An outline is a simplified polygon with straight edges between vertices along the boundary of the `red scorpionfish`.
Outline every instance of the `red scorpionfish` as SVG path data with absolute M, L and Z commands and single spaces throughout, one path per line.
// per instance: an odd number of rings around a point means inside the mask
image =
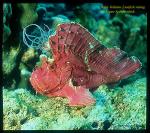
M 70 106 L 83 106 L 90 105 L 95 103 L 95 99 L 94 99 L 89 91 L 89 89 L 95 88 L 103 84 L 115 83 L 120 80 L 127 78 L 133 74 L 141 68 L 141 64 L 139 60 L 135 57 L 128 57 L 126 53 L 118 48 L 108 48 L 103 45 L 90 34 L 87 29 L 76 23 L 65 23 L 60 25 L 59 25 L 55 34 L 49 38 L 49 44 L 51 48 L 54 60 L 50 61 L 45 57 L 42 58 L 42 65 L 36 68 L 31 74 L 30 81 L 34 89 L 39 93 L 43 94 L 47 96 L 57 96 L 64 97 L 68 98 Z

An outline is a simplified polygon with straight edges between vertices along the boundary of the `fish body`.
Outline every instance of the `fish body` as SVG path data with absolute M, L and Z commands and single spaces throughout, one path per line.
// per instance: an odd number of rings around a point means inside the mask
M 49 39 L 49 44 L 51 48 L 54 60 L 53 62 L 49 62 L 46 57 L 42 57 L 42 65 L 36 68 L 31 74 L 30 81 L 34 89 L 38 92 L 45 95 L 50 96 L 59 96 L 68 98 L 70 106 L 83 106 L 90 105 L 95 103 L 95 99 L 94 99 L 89 91 L 90 88 L 94 88 L 100 86 L 98 85 L 104 84 L 115 83 L 132 75 L 141 68 L 141 63 L 137 58 L 133 57 L 128 57 L 126 53 L 118 48 L 107 48 L 103 45 L 90 34 L 87 29 L 76 23 L 65 23 L 58 26 L 57 30 L 55 35 L 51 36 Z

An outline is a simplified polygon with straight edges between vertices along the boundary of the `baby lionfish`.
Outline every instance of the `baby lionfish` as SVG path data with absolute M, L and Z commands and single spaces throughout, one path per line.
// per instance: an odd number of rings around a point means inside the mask
M 49 40 L 49 44 L 52 51 L 53 57 L 53 61 L 50 61 L 45 57 L 42 58 L 42 65 L 36 68 L 32 73 L 30 79 L 32 85 L 34 89 L 38 92 L 47 96 L 57 96 L 64 97 L 68 98 L 70 106 L 83 106 L 90 105 L 95 103 L 95 99 L 91 95 L 89 89 L 95 88 L 103 84 L 115 83 L 132 75 L 141 68 L 141 64 L 139 60 L 135 57 L 128 57 L 126 53 L 118 48 L 108 48 L 103 45 L 90 34 L 87 29 L 76 23 L 65 23 L 59 25 L 54 36 L 50 36 Z

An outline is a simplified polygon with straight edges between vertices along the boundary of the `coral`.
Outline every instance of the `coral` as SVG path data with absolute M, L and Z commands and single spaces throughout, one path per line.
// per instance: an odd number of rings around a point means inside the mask
M 120 47 L 120 35 L 121 31 L 119 26 L 113 26 L 110 21 L 108 22 L 104 20 L 100 20 L 96 23 L 98 23 L 96 35 L 95 35 L 100 42 L 106 46 L 111 48 L 111 47 L 115 46 Z
M 28 87 L 29 83 L 29 78 L 31 74 L 31 68 L 33 68 L 36 63 L 35 59 L 36 61 L 37 59 L 38 53 L 33 49 L 32 48 L 28 48 L 23 54 L 21 58 L 21 62 L 19 63 L 20 79 L 19 84 L 18 82 L 18 87 L 20 88 L 24 88 Z
M 95 35 L 99 41 L 103 44 L 108 47 L 118 46 L 119 47 L 123 50 L 127 52 L 129 56 L 137 56 L 140 60 L 142 64 L 143 68 L 143 73 L 145 71 L 147 60 L 147 51 L 146 47 L 147 37 L 147 16 L 144 14 L 142 14 L 138 16 L 126 14 L 117 14 L 111 19 L 110 19 L 107 21 L 104 19 L 97 21 L 97 30 Z
M 26 26 L 33 23 L 38 19 L 38 15 L 36 11 L 37 4 L 36 3 L 32 4 L 23 3 L 21 4 L 17 4 L 18 8 L 20 9 L 22 13 L 21 14 L 21 18 L 19 19 L 20 21 L 20 25 L 22 29 Z
M 130 33 L 126 42 L 126 44 L 124 48 L 124 50 L 126 50 L 131 55 L 135 54 L 133 55 L 137 56 L 137 54 L 139 58 L 142 62 L 144 67 L 146 67 L 147 59 L 146 57 L 147 53 L 147 44 L 146 46 L 147 42 L 147 18 L 144 14 L 139 16 L 133 16 L 135 17 L 129 16 L 127 17 L 128 23 L 127 22 L 128 28 L 129 31 L 130 29 Z
M 68 130 L 83 129 L 100 130 L 104 129 L 108 130 L 140 129 L 146 129 L 146 78 L 142 78 L 132 83 L 122 87 L 122 88 L 118 87 L 113 90 L 109 90 L 109 88 L 105 85 L 99 87 L 93 94 L 96 99 L 96 104 L 92 106 L 82 107 L 71 107 L 67 106 L 67 100 L 63 98 L 58 97 L 54 98 L 47 98 L 43 96 L 34 94 L 30 92 L 26 89 L 17 89 L 14 91 L 9 91 L 3 87 L 3 100 L 4 130 L 21 130 L 19 129 L 26 130 L 47 130 L 51 129 L 58 130 Z
M 20 74 L 19 67 L 21 59 L 22 53 L 23 55 L 25 50 L 26 51 L 22 45 L 21 44 L 21 40 L 19 33 L 21 33 L 23 27 L 31 23 L 34 23 L 38 16 L 37 15 L 35 11 L 34 11 L 36 7 L 36 4 L 16 4 L 18 5 L 12 4 L 3 4 L 3 26 L 4 24 L 3 31 L 3 43 L 4 41 L 2 54 L 3 58 L 3 65 L 2 63 L 4 78 L 4 86 L 10 87 L 13 88 L 12 86 L 16 87 L 19 83 Z M 14 76 L 14 74 L 18 74 L 18 76 Z M 11 29 L 9 27 L 10 25 Z M 23 58 L 25 61 L 24 57 Z M 11 17 L 11 19 L 9 18 Z M 9 35 L 9 39 L 8 37 Z M 10 22 L 9 20 L 10 19 Z
M 109 21 L 109 16 L 111 16 L 107 13 L 107 9 L 103 8 L 103 4 L 99 3 L 85 3 L 87 4 L 83 4 L 80 6 L 76 7 L 75 13 L 76 17 L 73 19 L 74 21 L 79 23 L 86 27 L 87 28 L 93 33 L 96 32 L 100 24 L 98 22 L 99 20 L 103 20 L 107 22 Z
M 7 23 L 7 18 L 11 17 L 12 13 L 12 11 L 11 4 L 4 3 L 3 6 L 3 23 Z
M 3 108 L 3 112 L 4 118 L 3 116 L 4 123 L 5 123 L 3 128 L 11 130 L 20 129 L 21 125 L 25 123 L 28 119 L 32 119 L 32 117 L 36 117 L 38 115 L 35 108 L 33 107 L 35 106 L 37 101 L 40 101 L 40 99 L 36 99 L 36 96 L 31 95 L 29 92 L 23 89 L 17 89 L 14 91 L 9 91 L 5 89 L 3 89 Z M 32 106 L 28 106 L 32 103 L 34 104 Z
M 37 10 L 36 8 L 38 15 L 39 13 L 39 17 L 42 18 L 43 21 L 49 21 L 51 18 L 52 17 L 57 15 L 60 14 L 60 13 L 65 11 L 65 7 L 66 8 L 64 3 L 50 3 L 46 4 L 42 3 L 39 3 L 37 6 Z
M 24 88 L 28 87 L 29 83 L 29 78 L 31 74 L 31 73 L 28 69 L 28 68 L 24 63 L 20 63 L 19 67 L 20 73 L 20 80 L 18 84 L 19 89 L 20 88 Z
M 16 65 L 16 62 L 17 56 L 20 50 L 20 48 L 15 48 L 11 47 L 9 52 L 3 50 L 2 53 L 3 61 L 2 65 L 3 73 L 6 75 L 8 75 L 12 72 Z
M 35 58 L 36 53 L 34 49 L 30 48 L 23 54 L 21 61 L 24 63 L 25 63 L 34 58 Z
M 75 21 L 81 23 L 82 25 L 86 27 L 93 33 L 95 32 L 97 34 L 94 34 L 97 39 L 103 44 L 108 47 L 118 46 L 119 47 L 123 50 L 127 52 L 130 56 L 133 55 L 138 57 L 141 61 L 143 66 L 143 71 L 146 67 L 147 59 L 146 53 L 147 54 L 146 46 L 147 38 L 147 16 L 144 14 L 142 14 L 138 16 L 126 14 L 118 14 L 113 17 L 111 18 L 113 19 L 104 19 L 104 18 L 96 20 L 91 14 L 91 12 L 95 12 L 92 9 L 91 10 L 85 11 L 86 10 L 82 11 L 81 10 L 77 11 Z M 87 4 L 86 6 L 84 4 L 82 8 L 84 9 L 85 7 L 91 6 L 91 4 Z M 97 15 L 97 13 L 94 14 Z M 94 4 L 93 7 L 94 9 Z M 90 11 L 90 15 L 89 13 Z
M 109 20 L 110 15 L 107 13 L 107 9 L 103 7 L 103 4 L 99 3 L 88 3 L 81 5 L 81 8 L 88 12 L 93 16 L 95 16 L 93 17 L 97 20 L 102 19 Z
M 64 3 L 49 3 L 45 4 L 43 3 L 39 3 L 37 6 L 37 10 L 36 8 L 39 17 L 40 19 L 41 21 L 42 19 L 42 23 L 44 23 L 48 25 L 51 25 L 53 21 L 53 17 L 57 17 L 61 14 L 60 18 L 63 18 L 61 16 L 63 16 L 69 17 L 66 19 L 70 18 L 69 19 L 73 16 L 73 12 L 72 11 L 68 9 L 67 11 L 66 6 L 66 4 Z
M 114 103 L 114 107 L 116 108 L 114 113 L 115 115 L 116 120 L 112 123 L 112 127 L 109 129 L 116 129 L 117 126 L 119 130 L 126 129 L 145 129 L 146 121 L 146 78 L 143 78 L 138 80 L 137 81 L 125 86 L 124 86 L 112 95 Z M 123 88 L 123 92 L 122 90 Z
M 141 61 L 143 65 L 143 69 L 145 69 L 146 68 L 147 58 L 146 41 L 147 43 L 147 16 L 144 14 L 140 14 L 142 15 L 137 16 L 126 14 L 118 14 L 112 19 L 112 23 L 113 25 L 118 27 L 119 26 L 121 30 L 120 43 L 121 41 L 120 47 L 124 50 L 130 54 L 128 55 L 133 55 L 138 56 L 138 57 Z
M 12 14 L 12 11 L 11 4 L 9 4 L 5 3 L 4 5 L 3 3 L 3 43 L 7 40 L 11 33 L 11 30 L 9 26 L 9 20 Z
M 9 27 L 10 26 L 6 26 L 4 23 L 3 34 L 3 43 L 7 40 L 11 33 L 11 31 Z
M 69 18 L 63 15 L 59 15 L 55 16 L 51 18 L 52 20 L 52 27 L 55 31 L 57 27 L 59 24 L 70 22 Z
M 65 114 L 61 114 L 58 118 L 57 121 L 52 124 L 52 128 L 50 129 L 54 130 L 58 129 L 56 130 L 69 130 L 76 129 L 76 130 L 81 128 L 83 124 L 81 123 L 86 123 L 86 119 L 84 117 L 80 117 L 80 120 L 79 117 L 76 117 L 72 118 L 67 114 L 63 113 Z
M 47 122 L 43 119 L 39 117 L 37 117 L 32 119 L 31 119 L 21 126 L 21 130 L 28 130 L 26 129 L 31 130 L 41 130 L 48 129 L 47 126 Z
M 78 23 L 79 23 L 84 26 L 88 29 L 93 33 L 97 30 L 98 26 L 97 28 L 97 22 L 93 16 L 89 13 L 85 11 L 83 11 L 79 9 L 77 9 L 76 13 L 76 17 L 72 20 L 74 21 Z

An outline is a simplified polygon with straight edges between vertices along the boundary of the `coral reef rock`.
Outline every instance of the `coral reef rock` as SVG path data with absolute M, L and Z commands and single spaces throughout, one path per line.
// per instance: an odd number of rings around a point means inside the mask
M 38 15 L 36 11 L 37 4 L 36 3 L 32 4 L 22 3 L 23 4 L 18 4 L 18 8 L 21 9 L 22 12 L 21 17 L 19 20 L 20 20 L 21 29 L 22 28 L 23 28 L 28 25 L 33 23 L 38 19 Z
M 7 40 L 11 33 L 11 30 L 9 26 L 9 20 L 12 14 L 12 11 L 11 4 L 5 4 L 7 3 L 3 4 L 3 43 Z
M 107 8 L 104 8 L 103 4 L 99 3 L 89 3 L 91 4 L 87 3 L 85 4 L 84 4 L 80 7 L 86 11 L 87 11 L 93 16 L 95 16 L 93 17 L 97 20 L 102 19 L 108 20 L 110 17 L 110 16 L 107 12 Z
M 141 14 L 137 16 L 126 14 L 117 14 L 111 21 L 112 25 L 115 27 L 119 27 L 121 32 L 120 33 L 120 43 L 121 41 L 120 47 L 130 55 L 133 55 L 138 57 L 142 63 L 144 69 L 145 67 L 146 69 L 147 57 L 147 48 L 146 50 L 147 44 L 147 16 L 145 14 Z
M 69 107 L 67 104 L 67 99 L 59 97 L 54 98 L 54 97 L 50 98 L 40 95 L 36 95 L 26 89 L 20 88 L 13 91 L 3 88 L 3 112 L 4 118 L 3 116 L 4 123 L 3 121 L 4 130 L 46 130 L 50 129 L 59 130 L 65 129 L 63 130 L 83 129 L 100 130 L 104 129 L 107 130 L 111 129 L 116 130 L 121 129 L 119 130 L 126 129 L 146 129 L 146 78 L 142 78 L 132 83 L 122 87 L 118 87 L 114 89 L 110 89 L 105 85 L 100 86 L 93 94 L 96 99 L 96 104 L 91 106 L 81 107 Z
M 3 61 L 2 65 L 3 71 L 3 73 L 7 75 L 8 75 L 12 72 L 16 65 L 16 61 L 17 57 L 18 54 L 20 49 L 19 48 L 15 48 L 11 47 L 10 50 L 11 51 L 4 51 L 4 49 L 2 53 Z

